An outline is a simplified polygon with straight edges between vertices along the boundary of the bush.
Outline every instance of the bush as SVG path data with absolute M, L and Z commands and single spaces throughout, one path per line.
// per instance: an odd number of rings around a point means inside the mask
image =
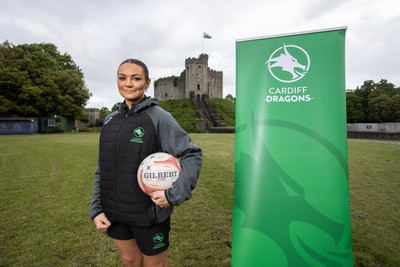
M 101 127 L 85 127 L 77 129 L 77 132 L 100 132 Z
M 57 122 L 53 129 L 52 128 L 51 133 L 64 133 L 65 131 L 65 130 L 61 122 Z

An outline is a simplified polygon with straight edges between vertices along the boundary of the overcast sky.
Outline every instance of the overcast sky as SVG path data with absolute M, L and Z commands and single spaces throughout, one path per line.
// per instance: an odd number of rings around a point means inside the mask
M 385 79 L 400 87 L 400 2 L 395 0 L 200 0 L 19 0 L 0 0 L 0 42 L 7 40 L 16 45 L 26 43 L 54 43 L 61 53 L 68 53 L 83 71 L 87 86 L 93 95 L 88 102 L 88 107 L 110 107 L 121 100 L 116 88 L 116 70 L 120 62 L 128 58 L 139 58 L 149 66 L 151 80 L 179 74 L 184 70 L 184 60 L 189 57 L 197 57 L 203 52 L 209 55 L 209 67 L 224 72 L 224 96 L 231 94 L 235 96 L 235 42 L 241 39 L 346 26 L 346 72 L 347 88 L 355 88 L 363 84 L 364 80 L 375 80 Z M 203 48 L 203 31 L 211 35 L 213 39 L 205 39 Z M 153 85 L 147 93 L 153 96 Z

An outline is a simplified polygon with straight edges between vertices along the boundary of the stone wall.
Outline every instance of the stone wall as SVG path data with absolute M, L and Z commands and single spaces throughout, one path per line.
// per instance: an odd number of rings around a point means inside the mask
M 158 79 L 155 83 L 155 88 L 154 92 L 155 94 L 155 98 L 160 99 L 158 100 L 180 99 L 185 98 L 184 89 L 184 81 L 182 81 L 181 77 L 175 76 L 169 76 L 171 77 L 162 78 Z
M 347 124 L 347 128 L 348 132 L 367 132 L 386 133 L 400 133 L 400 122 L 395 122 L 391 123 L 387 122 L 389 123 L 352 123 Z
M 359 138 L 368 139 L 399 140 L 400 138 L 400 121 L 395 123 L 359 123 L 347 124 L 348 138 Z
M 209 98 L 223 98 L 223 96 L 221 88 L 223 88 L 223 72 L 221 71 L 217 71 L 209 69 L 208 74 L 209 74 L 208 81 L 209 90 L 208 95 L 209 93 Z

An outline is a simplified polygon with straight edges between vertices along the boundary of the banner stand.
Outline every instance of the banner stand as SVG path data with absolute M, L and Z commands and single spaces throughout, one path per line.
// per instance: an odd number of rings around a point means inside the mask
M 345 85 L 345 39 L 346 27 L 242 40 L 236 41 L 236 126 L 235 149 L 235 175 L 232 256 L 232 267 L 262 266 L 353 266 L 349 197 Z

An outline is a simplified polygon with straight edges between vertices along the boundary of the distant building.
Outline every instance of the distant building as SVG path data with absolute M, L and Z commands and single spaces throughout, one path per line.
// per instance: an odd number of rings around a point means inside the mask
M 29 118 L 23 117 L 19 117 L 14 115 L 13 117 L 0 117 L 0 134 L 24 134 L 47 133 L 52 133 L 71 132 L 75 126 L 74 125 L 74 120 L 69 119 L 55 116 L 51 117 Z
M 196 98 L 197 100 L 201 100 L 211 98 L 223 98 L 223 72 L 210 69 L 208 66 L 208 54 L 202 54 L 197 58 L 187 58 L 185 61 L 185 70 L 178 76 L 172 76 L 158 79 L 154 83 L 154 96 L 160 100 L 179 99 L 191 99 Z
M 98 125 L 100 121 L 100 109 L 96 108 L 87 108 L 86 110 L 89 116 L 89 122 L 88 122 L 90 126 Z
M 100 109 L 96 108 L 87 108 L 86 111 L 88 114 L 88 122 L 85 122 L 87 123 L 77 120 L 75 122 L 75 127 L 76 129 L 89 127 L 100 126 L 102 122 L 100 118 Z
M 10 118 L 0 118 L 0 134 L 29 134 L 38 133 L 39 131 L 39 119 L 37 118 L 26 118 L 12 117 Z

